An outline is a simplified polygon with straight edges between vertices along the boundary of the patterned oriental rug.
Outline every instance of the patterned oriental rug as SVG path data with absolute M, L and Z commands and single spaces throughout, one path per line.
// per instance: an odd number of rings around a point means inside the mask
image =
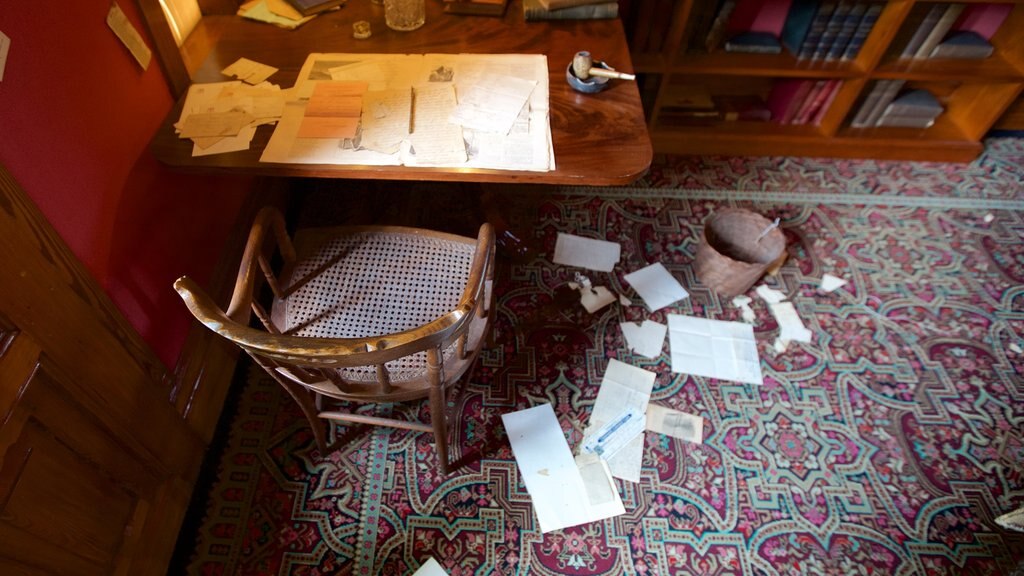
M 230 432 L 187 568 L 188 574 L 409 575 L 432 556 L 453 576 L 496 574 L 542 575 L 937 574 L 1024 574 L 1024 535 L 998 527 L 993 518 L 1024 505 L 1024 198 L 1019 177 L 990 151 L 987 163 L 963 169 L 903 164 L 904 174 L 879 172 L 881 163 L 823 163 L 827 169 L 770 165 L 791 179 L 815 180 L 815 187 L 771 183 L 769 164 L 735 164 L 729 159 L 661 159 L 640 187 L 629 189 L 557 189 L 520 195 L 509 207 L 513 224 L 530 232 L 540 253 L 525 262 L 499 262 L 494 340 L 451 408 L 465 466 L 446 478 L 438 474 L 429 437 L 406 431 L 338 426 L 345 448 L 321 458 L 297 406 L 259 369 L 251 369 L 230 421 Z M 572 448 L 579 443 L 602 376 L 611 357 L 657 373 L 652 401 L 704 417 L 704 442 L 699 446 L 648 432 L 640 483 L 616 481 L 627 513 L 612 519 L 541 535 L 501 422 L 500 414 L 550 402 Z M 777 355 L 771 347 L 779 329 L 764 302 L 754 296 L 755 326 L 765 383 L 758 387 L 670 372 L 668 348 L 654 361 L 632 354 L 621 336 L 619 321 L 651 319 L 665 324 L 669 312 L 740 322 L 741 311 L 700 284 L 691 267 L 704 218 L 722 206 L 741 206 L 780 220 L 788 242 L 789 261 L 767 284 L 788 294 L 814 339 Z M 565 285 L 576 272 L 549 261 L 558 231 L 620 242 L 623 257 L 613 273 L 588 273 L 594 283 L 633 296 L 624 273 L 661 261 L 691 293 L 690 298 L 656 312 L 616 305 L 588 315 Z M 372 407 L 368 411 L 427 418 L 425 403 Z M 829 295 L 816 290 L 824 272 L 846 278 L 850 283 Z M 1020 140 L 1000 148 L 1006 157 L 1024 157 Z M 830 178 L 858 183 L 852 191 L 831 191 Z

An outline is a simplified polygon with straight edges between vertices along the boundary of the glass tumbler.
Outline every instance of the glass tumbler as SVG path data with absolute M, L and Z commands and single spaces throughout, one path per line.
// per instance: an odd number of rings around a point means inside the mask
M 392 29 L 398 31 L 412 31 L 422 26 L 425 22 L 425 0 L 384 0 L 385 14 L 385 21 L 387 26 Z

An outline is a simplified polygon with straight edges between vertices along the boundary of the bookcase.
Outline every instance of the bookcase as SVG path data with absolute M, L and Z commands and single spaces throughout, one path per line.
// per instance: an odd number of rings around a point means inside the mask
M 727 50 L 711 43 L 724 0 L 635 0 L 623 2 L 623 19 L 629 34 L 632 56 L 655 151 L 666 153 L 691 154 L 814 156 L 964 162 L 974 159 L 982 152 L 982 139 L 1024 90 L 1024 0 L 954 2 L 906 0 L 868 1 L 860 3 L 876 4 L 870 29 L 863 31 L 859 46 L 846 51 L 847 59 L 799 58 L 786 48 L 775 54 Z M 993 52 L 985 58 L 903 57 L 915 33 L 929 32 L 935 23 L 932 14 L 974 5 L 1000 5 L 1005 15 L 989 39 Z M 924 127 L 874 125 L 857 127 L 854 121 L 880 82 L 899 86 L 901 90 L 926 91 L 941 107 L 941 113 Z M 767 103 L 779 90 L 779 85 L 800 84 L 797 80 L 832 89 L 809 121 L 783 123 L 752 103 Z M 762 0 L 790 7 L 798 0 Z

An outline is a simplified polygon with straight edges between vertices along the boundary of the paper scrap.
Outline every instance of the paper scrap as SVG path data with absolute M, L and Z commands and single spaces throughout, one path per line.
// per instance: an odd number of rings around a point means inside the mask
M 672 372 L 683 373 L 725 380 L 761 385 L 763 381 L 756 342 L 751 325 L 740 322 L 731 322 L 669 314 L 668 321 Z
M 647 304 L 649 310 L 653 312 L 672 304 L 678 301 L 689 297 L 688 293 L 673 275 L 666 269 L 662 263 L 658 262 L 625 275 L 625 280 L 631 285 Z
M 620 305 L 625 306 L 632 306 L 632 300 L 627 297 L 624 295 L 620 294 L 619 297 L 619 301 Z
M 153 54 L 139 33 L 116 2 L 112 2 L 106 20 L 108 26 L 115 34 L 122 43 L 126 47 L 143 70 L 147 70 Z
M 288 3 L 287 0 L 265 0 L 267 9 L 274 14 L 293 21 L 300 21 L 306 18 L 295 8 Z
M 1011 342 L 1008 346 L 1009 349 L 1013 352 L 1017 354 L 1022 354 L 1020 353 L 1024 352 L 1024 348 L 1023 348 L 1015 342 Z
M 237 61 L 222 70 L 222 74 L 236 78 L 251 85 L 255 85 L 265 81 L 279 69 L 244 58 L 239 58 Z
M 983 217 L 983 221 L 986 223 L 991 223 L 995 218 L 993 214 L 992 213 L 988 213 Z
M 752 324 L 756 321 L 756 314 L 750 306 L 752 300 L 750 297 L 743 295 L 735 296 L 732 301 L 733 305 L 741 309 L 742 318 L 744 322 Z
M 829 293 L 849 283 L 846 280 L 825 272 L 822 277 L 819 289 L 823 292 Z
M 617 243 L 587 238 L 565 233 L 558 233 L 553 259 L 553 263 L 605 272 L 610 272 L 619 261 L 622 247 Z
M 594 287 L 580 287 L 581 303 L 588 313 L 594 313 L 615 301 L 617 297 L 604 286 L 598 286 Z
M 5 68 L 11 44 L 11 39 L 2 32 L 0 32 L 0 82 L 2 82 Z
M 624 514 L 625 510 L 617 491 L 613 490 L 610 499 L 606 493 L 588 494 L 587 487 L 596 485 L 592 461 L 584 459 L 582 463 L 588 476 L 585 481 L 581 468 L 573 457 L 561 427 L 550 404 L 543 404 L 535 407 L 501 415 L 523 481 L 533 501 L 535 513 L 542 533 L 600 520 Z
M 575 461 L 580 473 L 590 506 L 603 506 L 614 505 L 615 500 L 619 500 L 619 496 L 606 462 L 596 454 L 583 453 L 575 457 Z
M 647 420 L 646 429 L 652 432 L 659 433 L 693 443 L 702 444 L 703 440 L 703 425 L 704 421 L 702 417 L 690 414 L 655 404 L 649 404 L 647 408 Z
M 781 302 L 787 299 L 787 296 L 783 293 L 779 291 L 762 284 L 756 288 L 756 294 L 769 304 Z
M 656 358 L 661 355 L 667 331 L 667 325 L 645 319 L 641 325 L 631 322 L 624 322 L 619 324 L 627 344 L 637 354 L 649 358 Z
M 429 557 L 413 574 L 413 576 L 450 576 L 433 557 Z
M 272 0 L 252 0 L 241 5 L 237 10 L 236 14 L 245 18 L 272 24 L 281 28 L 288 29 L 294 29 L 311 20 L 318 15 L 312 15 L 296 20 L 290 17 L 284 16 L 278 13 L 279 6 L 275 4 Z
M 587 427 L 584 431 L 584 441 L 598 430 L 606 423 L 614 420 L 632 407 L 642 413 L 646 410 L 656 377 L 655 373 L 630 365 L 615 359 L 610 359 L 601 383 Z M 641 434 L 607 460 L 611 473 L 614 477 L 639 483 L 645 437 Z
M 808 343 L 812 341 L 813 333 L 805 327 L 792 302 L 781 302 L 768 305 L 769 309 L 775 318 L 779 326 L 780 330 L 779 338 L 785 341 L 795 341 Z

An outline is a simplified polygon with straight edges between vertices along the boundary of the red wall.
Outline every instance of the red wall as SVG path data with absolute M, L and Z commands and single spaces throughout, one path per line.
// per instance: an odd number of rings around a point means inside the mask
M 58 3 L 6 2 L 0 13 L 0 29 L 12 42 L 0 91 L 0 161 L 13 175 L 168 368 L 175 365 L 191 318 L 171 286 L 173 280 L 184 273 L 206 283 L 250 183 L 249 179 L 176 174 L 160 165 L 148 150 L 148 143 L 173 104 L 172 97 L 155 55 L 148 69 L 143 72 L 105 23 L 111 0 L 79 0 Z M 134 0 L 117 0 L 120 6 L 151 46 Z

